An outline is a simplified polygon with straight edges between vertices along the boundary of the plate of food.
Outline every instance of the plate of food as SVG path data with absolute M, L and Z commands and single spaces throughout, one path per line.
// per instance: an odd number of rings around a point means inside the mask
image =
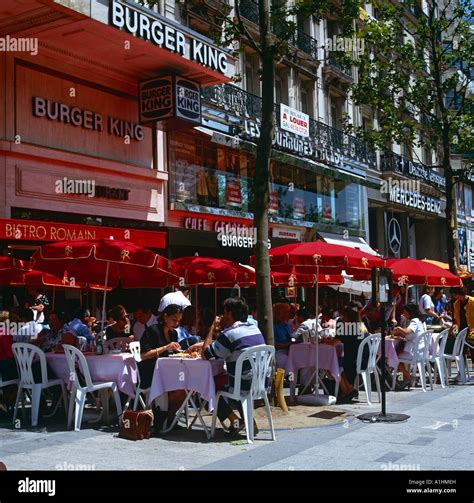
M 170 358 L 189 359 L 196 359 L 200 358 L 200 353 L 198 352 L 187 353 L 183 352 L 177 352 L 179 353 L 175 353 L 169 356 Z

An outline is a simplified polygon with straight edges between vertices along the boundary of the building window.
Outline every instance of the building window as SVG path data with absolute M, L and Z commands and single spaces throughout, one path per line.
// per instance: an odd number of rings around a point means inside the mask
M 169 133 L 169 194 L 170 208 L 177 210 L 207 212 L 222 215 L 252 218 L 254 195 L 254 155 L 213 143 L 208 136 L 196 131 L 180 131 Z M 276 161 L 272 161 L 271 168 L 269 213 L 270 221 L 290 225 L 301 225 L 312 223 L 329 226 L 337 226 L 357 230 L 363 230 L 362 197 L 362 187 L 357 184 L 338 180 Z

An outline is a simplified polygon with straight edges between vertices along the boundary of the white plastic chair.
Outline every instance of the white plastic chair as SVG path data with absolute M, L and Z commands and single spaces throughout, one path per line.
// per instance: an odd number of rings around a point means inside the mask
M 271 431 L 272 440 L 275 440 L 275 435 L 271 413 L 271 410 L 267 395 L 266 382 L 266 378 L 270 376 L 272 365 L 275 355 L 275 347 L 268 345 L 259 345 L 243 350 L 236 361 L 234 391 L 232 392 L 221 391 L 217 393 L 215 406 L 212 421 L 211 437 L 214 437 L 216 425 L 218 405 L 221 398 L 227 398 L 242 402 L 242 406 L 248 443 L 253 443 L 254 436 L 253 419 L 253 404 L 254 400 L 263 399 Z M 241 391 L 241 381 L 243 364 L 248 361 L 252 370 L 252 378 L 250 391 Z
M 414 341 L 413 352 L 411 358 L 404 358 L 400 356 L 399 359 L 400 363 L 409 364 L 411 368 L 410 370 L 412 377 L 412 381 L 416 381 L 416 371 L 418 371 L 423 392 L 426 392 L 426 384 L 425 371 L 427 371 L 429 377 L 431 390 L 433 390 L 433 382 L 431 368 L 429 362 L 429 351 L 431 340 L 432 332 L 425 332 L 416 337 Z
M 460 384 L 465 384 L 466 373 L 465 360 L 463 352 L 468 329 L 469 328 L 465 328 L 458 333 L 456 337 L 454 345 L 452 354 L 443 354 L 447 366 L 448 372 L 449 377 L 451 373 L 451 362 L 455 361 L 458 372 L 458 376 Z
M 45 353 L 36 346 L 29 343 L 13 343 L 12 348 L 17 365 L 20 377 L 18 385 L 18 390 L 14 409 L 13 424 L 16 420 L 20 398 L 24 407 L 24 392 L 31 391 L 31 423 L 33 427 L 37 427 L 41 394 L 43 390 L 55 386 L 60 386 L 61 388 L 65 411 L 68 409 L 66 389 L 64 382 L 60 379 L 49 380 L 47 373 L 47 366 Z M 36 383 L 34 379 L 32 366 L 36 357 L 39 361 L 41 373 L 41 383 Z M 43 417 L 50 417 L 55 414 L 60 402 L 59 399 L 52 413 Z
M 367 403 L 372 406 L 371 399 L 371 374 L 374 374 L 374 377 L 376 385 L 378 398 L 380 403 L 380 382 L 376 364 L 379 346 L 381 341 L 381 335 L 375 334 L 367 337 L 360 343 L 358 350 L 356 368 L 357 374 L 355 382 L 355 388 L 359 390 L 360 376 L 362 376 L 363 383 L 367 398 Z M 368 347 L 369 351 L 369 356 L 366 368 L 362 370 L 362 360 L 364 353 L 364 349 Z
M 74 427 L 75 431 L 80 431 L 84 407 L 87 393 L 93 393 L 97 391 L 102 392 L 110 388 L 114 395 L 117 412 L 117 415 L 120 416 L 122 412 L 122 407 L 117 385 L 115 382 L 109 382 L 93 383 L 91 377 L 87 361 L 85 357 L 80 350 L 71 345 L 63 344 L 72 382 L 71 398 L 70 399 L 68 417 L 68 428 L 71 427 L 73 410 L 75 403 L 75 418 Z M 86 385 L 82 386 L 80 382 L 76 367 L 76 360 L 78 364 Z M 104 396 L 104 402 L 109 398 Z
M 137 374 L 137 380 L 138 380 L 136 388 L 133 409 L 134 411 L 137 410 L 139 400 L 143 410 L 147 409 L 146 404 L 148 401 L 148 395 L 151 388 L 141 388 L 141 380 L 139 371 L 138 364 L 141 360 L 141 353 L 140 342 L 136 341 L 129 344 L 129 348 L 134 358 Z M 146 394 L 145 395 L 145 401 L 143 400 L 142 393 Z
M 103 353 L 106 354 L 112 352 L 110 351 L 115 351 L 119 350 L 122 352 L 128 351 L 130 342 L 128 337 L 117 337 L 112 339 L 104 341 L 103 346 Z
M 464 359 L 466 376 L 468 381 L 470 381 L 470 377 L 469 368 L 468 359 L 466 354 L 464 354 Z M 465 347 L 466 345 L 469 349 L 470 347 L 471 354 L 474 354 L 474 346 L 465 341 Z M 467 335 L 466 338 L 467 340 Z
M 439 333 L 433 335 L 431 346 L 431 352 L 429 355 L 429 362 L 434 365 L 434 382 L 436 382 L 438 373 L 439 375 L 442 388 L 444 388 L 448 385 L 447 376 L 446 363 L 444 358 L 445 348 L 449 333 L 449 328 Z

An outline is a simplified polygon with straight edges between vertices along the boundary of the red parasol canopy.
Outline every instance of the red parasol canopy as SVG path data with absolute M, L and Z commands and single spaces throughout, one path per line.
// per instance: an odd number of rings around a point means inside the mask
M 99 283 L 109 287 L 117 287 L 120 280 L 124 288 L 166 287 L 177 283 L 178 279 L 171 261 L 151 251 L 128 242 L 110 239 L 88 240 L 58 242 L 42 246 L 32 257 L 32 262 L 36 269 L 61 277 L 74 278 L 76 282 Z
M 371 278 L 371 269 L 374 267 L 384 267 L 384 260 L 376 256 L 368 254 L 354 248 L 318 241 L 285 245 L 270 250 L 270 266 L 273 272 L 285 272 L 289 273 L 294 270 L 297 273 L 314 273 L 319 269 L 319 273 L 328 274 L 339 274 L 344 270 L 350 275 L 355 274 L 359 277 Z M 252 257 L 252 263 L 256 262 Z
M 387 260 L 387 265 L 392 271 L 393 284 L 401 285 L 427 285 L 437 287 L 457 287 L 462 286 L 462 282 L 460 278 L 446 270 L 428 262 L 411 258 L 406 258 L 402 259 L 397 259 Z
M 173 265 L 177 267 L 181 277 L 182 277 L 187 285 L 194 286 L 228 287 L 233 288 L 236 284 L 241 286 L 255 281 L 255 273 L 246 267 L 228 260 L 209 257 L 193 256 L 188 256 L 172 260 Z

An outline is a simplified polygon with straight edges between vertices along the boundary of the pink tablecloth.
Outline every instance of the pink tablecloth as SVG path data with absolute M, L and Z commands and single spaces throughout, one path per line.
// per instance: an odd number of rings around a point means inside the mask
M 137 375 L 136 368 L 133 357 L 130 353 L 122 353 L 120 354 L 107 354 L 103 355 L 85 354 L 92 380 L 94 383 L 103 382 L 115 382 L 120 390 L 129 396 L 135 396 L 135 384 L 137 381 Z M 70 375 L 65 354 L 61 353 L 46 353 L 47 362 L 56 375 L 68 385 L 70 384 Z
M 316 366 L 316 345 L 311 343 L 302 343 L 300 344 L 294 344 L 290 346 L 288 358 L 285 370 L 287 373 L 294 372 L 299 369 Z M 340 372 L 336 348 L 335 346 L 327 344 L 318 344 L 319 352 L 319 368 L 324 369 L 329 371 L 336 382 L 340 382 Z
M 397 369 L 399 364 L 399 359 L 397 354 L 396 349 L 400 341 L 399 339 L 385 338 L 385 353 L 388 365 L 393 369 Z M 381 356 L 381 344 L 378 350 L 378 355 Z
M 162 358 L 158 358 L 156 364 L 153 377 L 148 401 L 150 403 L 155 399 L 167 392 L 179 389 L 197 391 L 209 404 L 209 409 L 212 410 L 214 406 L 215 392 L 215 385 L 213 375 L 213 366 L 210 361 L 201 359 Z

